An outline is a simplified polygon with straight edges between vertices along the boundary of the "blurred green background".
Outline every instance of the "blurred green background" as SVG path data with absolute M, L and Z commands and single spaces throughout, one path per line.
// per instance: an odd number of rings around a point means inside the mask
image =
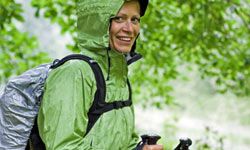
M 194 141 L 191 149 L 204 150 L 239 150 L 249 149 L 250 145 L 250 102 L 249 98 L 250 88 L 250 0 L 154 0 L 150 0 L 149 8 L 141 22 L 141 32 L 137 47 L 138 52 L 144 55 L 144 59 L 130 66 L 130 77 L 133 85 L 134 97 L 136 104 L 137 128 L 140 133 L 151 132 L 162 135 L 161 143 L 165 145 L 166 149 L 171 149 L 177 144 L 180 137 L 189 137 Z M 9 78 L 20 74 L 26 70 L 43 63 L 49 62 L 56 58 L 60 58 L 70 53 L 78 52 L 76 45 L 76 25 L 75 4 L 77 0 L 0 0 L 0 81 L 2 88 Z

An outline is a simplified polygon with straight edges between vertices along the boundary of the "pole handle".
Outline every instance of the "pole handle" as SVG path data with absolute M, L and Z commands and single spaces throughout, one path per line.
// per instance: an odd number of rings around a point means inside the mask
M 156 145 L 158 140 L 161 138 L 159 135 L 143 135 L 141 136 L 143 144 L 152 145 Z

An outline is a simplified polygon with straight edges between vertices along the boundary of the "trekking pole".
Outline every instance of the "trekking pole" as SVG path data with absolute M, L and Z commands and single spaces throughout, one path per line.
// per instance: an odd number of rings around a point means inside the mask
M 158 140 L 161 138 L 159 135 L 142 135 L 141 137 L 142 141 L 139 143 L 138 144 L 136 150 L 142 150 L 144 145 L 156 145 Z
M 152 145 L 156 145 L 158 140 L 161 138 L 159 135 L 142 135 L 141 138 L 142 138 L 142 142 L 143 144 Z
M 185 139 L 181 139 L 179 140 L 180 142 L 174 150 L 189 150 L 189 146 L 193 145 L 192 144 L 192 143 L 191 139 L 187 138 Z

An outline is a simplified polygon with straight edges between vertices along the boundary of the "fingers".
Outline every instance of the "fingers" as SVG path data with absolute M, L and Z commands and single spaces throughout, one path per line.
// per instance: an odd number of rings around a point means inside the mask
M 144 145 L 143 150 L 163 150 L 163 145 Z

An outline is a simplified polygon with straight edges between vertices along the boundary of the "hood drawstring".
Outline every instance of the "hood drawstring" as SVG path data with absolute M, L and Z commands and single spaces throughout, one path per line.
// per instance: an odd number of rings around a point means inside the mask
M 109 54 L 109 50 L 111 49 L 107 49 L 108 62 L 108 66 L 107 79 L 105 80 L 109 80 L 110 76 L 110 72 L 111 62 Z

